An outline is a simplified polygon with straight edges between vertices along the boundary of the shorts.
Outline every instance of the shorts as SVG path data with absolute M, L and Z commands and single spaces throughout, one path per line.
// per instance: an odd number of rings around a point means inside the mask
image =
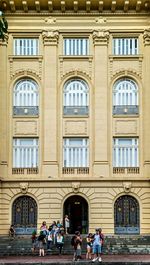
M 93 248 L 93 254 L 100 254 L 101 252 L 101 245 L 94 245 Z

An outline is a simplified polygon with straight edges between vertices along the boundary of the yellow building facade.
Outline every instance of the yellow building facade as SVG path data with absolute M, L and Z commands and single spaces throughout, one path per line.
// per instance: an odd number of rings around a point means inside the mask
M 0 40 L 0 235 L 7 234 L 11 224 L 15 225 L 17 234 L 30 234 L 34 228 L 39 228 L 44 219 L 49 225 L 54 220 L 63 220 L 66 213 L 70 217 L 70 234 L 79 229 L 82 234 L 94 231 L 95 227 L 102 227 L 104 234 L 146 234 L 150 232 L 150 142 L 149 138 L 150 122 L 150 11 L 150 1 L 127 1 L 69 0 L 59 1 L 55 0 L 47 1 L 15 0 L 0 2 L 9 26 L 4 41 Z

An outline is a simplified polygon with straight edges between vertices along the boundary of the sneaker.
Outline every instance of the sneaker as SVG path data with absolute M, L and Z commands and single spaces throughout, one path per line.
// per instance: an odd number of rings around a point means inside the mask
M 99 261 L 100 262 L 102 262 L 102 258 L 100 256 Z
M 91 261 L 94 262 L 99 258 L 95 258 Z

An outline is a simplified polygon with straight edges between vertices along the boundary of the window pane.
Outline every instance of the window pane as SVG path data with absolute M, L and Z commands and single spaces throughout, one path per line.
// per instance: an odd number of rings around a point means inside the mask
M 75 39 L 70 38 L 68 39 L 64 39 L 64 55 L 77 56 L 83 56 L 88 55 L 88 44 L 89 40 L 86 38 L 73 38 Z
M 14 139 L 13 142 L 13 167 L 24 168 L 28 168 L 37 167 L 38 165 L 38 139 L 34 138 L 30 139 L 26 138 L 22 138 L 17 139 Z
M 16 38 L 18 39 L 14 39 L 14 55 L 21 55 L 25 56 L 38 55 L 38 51 L 39 41 L 38 39 L 34 39 L 26 38 L 28 39 L 22 38 L 23 39 Z
M 113 54 L 116 55 L 133 55 L 138 54 L 138 38 L 114 38 L 113 41 Z

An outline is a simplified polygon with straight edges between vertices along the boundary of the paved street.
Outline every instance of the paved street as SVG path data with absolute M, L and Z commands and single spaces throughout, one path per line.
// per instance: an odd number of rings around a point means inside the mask
M 57 255 L 54 255 L 50 256 L 41 257 L 37 256 L 14 256 L 0 257 L 0 264 L 71 264 L 72 260 L 72 256 L 66 255 L 59 256 Z M 132 264 L 130 263 L 137 264 L 141 264 L 145 263 L 146 264 L 150 264 L 150 255 L 104 255 L 102 264 L 112 264 L 110 263 L 119 264 Z M 83 258 L 81 262 L 76 262 L 77 264 L 81 263 L 83 264 L 90 263 L 91 265 L 91 262 L 85 260 L 85 256 L 83 256 Z

